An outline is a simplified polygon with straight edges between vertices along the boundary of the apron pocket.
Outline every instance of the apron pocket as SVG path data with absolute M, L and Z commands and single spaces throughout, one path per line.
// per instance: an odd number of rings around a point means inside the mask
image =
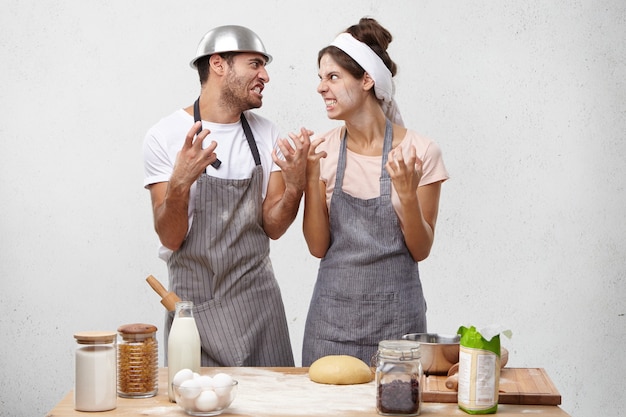
M 397 313 L 395 306 L 396 293 L 360 294 L 350 294 L 327 291 L 320 291 L 318 302 L 316 307 L 318 319 L 314 325 L 317 329 L 317 334 L 320 339 L 346 343 L 353 343 L 361 345 L 376 345 L 384 336 L 388 327 L 393 326 L 396 321 Z
M 237 333 L 240 330 L 231 316 L 232 312 L 227 309 L 218 301 L 211 300 L 193 307 L 196 323 L 199 330 L 201 342 L 204 352 L 213 360 L 221 366 L 243 366 L 246 355 L 242 340 Z

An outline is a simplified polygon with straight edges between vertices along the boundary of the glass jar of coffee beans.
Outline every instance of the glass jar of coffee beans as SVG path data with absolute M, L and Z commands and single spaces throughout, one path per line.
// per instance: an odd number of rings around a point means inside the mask
M 391 415 L 414 416 L 419 415 L 421 402 L 421 385 L 422 369 L 420 359 L 420 346 L 418 342 L 405 340 L 386 340 L 380 342 L 377 353 L 374 358 L 376 363 L 376 384 L 377 388 L 376 403 L 377 412 L 381 415 Z

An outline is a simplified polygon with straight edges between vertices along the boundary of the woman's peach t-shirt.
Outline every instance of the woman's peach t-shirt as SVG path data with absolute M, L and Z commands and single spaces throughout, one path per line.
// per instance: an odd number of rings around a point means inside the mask
M 366 156 L 347 150 L 346 158 L 346 169 L 342 187 L 344 192 L 356 198 L 367 199 L 378 197 L 380 193 L 380 182 L 382 156 Z M 409 154 L 410 145 L 415 145 L 417 156 L 423 163 L 422 167 L 423 173 L 419 186 L 447 180 L 449 176 L 444 164 L 441 151 L 438 145 L 429 139 L 422 137 L 412 130 L 408 130 L 400 145 L 405 156 Z M 321 136 L 327 140 L 318 146 L 317 152 L 326 151 L 328 156 L 320 160 L 320 179 L 326 183 L 326 199 L 327 205 L 330 211 L 330 203 L 335 184 L 337 166 L 340 146 L 342 138 L 342 127 L 338 127 Z M 401 205 L 395 189 L 392 185 L 392 205 L 397 211 Z

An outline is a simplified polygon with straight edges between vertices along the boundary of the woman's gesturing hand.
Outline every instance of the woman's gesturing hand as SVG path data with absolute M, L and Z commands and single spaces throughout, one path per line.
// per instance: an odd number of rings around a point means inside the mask
M 396 191 L 401 199 L 408 197 L 415 198 L 417 189 L 422 175 L 422 161 L 416 155 L 416 150 L 414 146 L 411 146 L 407 160 L 405 160 L 402 150 L 399 146 L 389 152 L 387 163 L 385 167 L 389 174 Z

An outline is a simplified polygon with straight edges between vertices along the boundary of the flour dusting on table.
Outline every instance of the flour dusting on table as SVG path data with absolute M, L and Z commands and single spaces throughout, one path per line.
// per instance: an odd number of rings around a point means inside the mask
M 295 375 L 286 374 L 260 369 L 246 369 L 244 373 L 235 376 L 239 383 L 237 395 L 234 401 L 226 412 L 234 414 L 247 414 L 256 416 L 307 415 L 339 415 L 343 412 L 365 411 L 370 412 L 375 412 L 375 382 L 353 385 L 328 385 L 311 382 L 307 374 Z

